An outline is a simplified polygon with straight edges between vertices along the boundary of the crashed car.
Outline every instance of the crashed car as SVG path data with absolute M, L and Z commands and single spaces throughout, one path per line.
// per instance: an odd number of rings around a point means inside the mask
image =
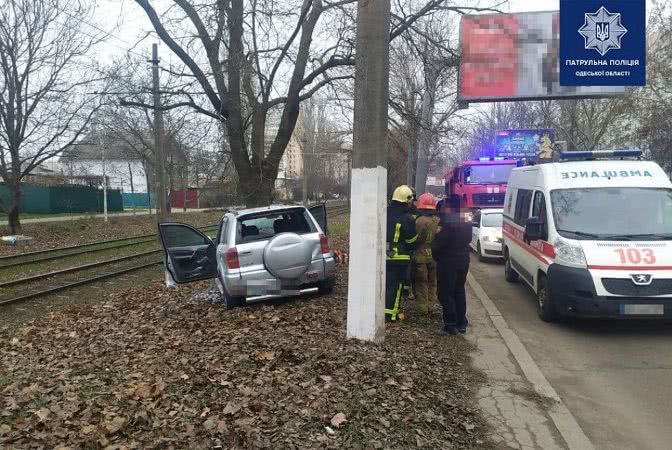
M 178 223 L 159 223 L 159 232 L 164 251 L 166 267 L 175 282 L 186 283 L 209 279 L 214 279 L 227 308 L 242 306 L 249 301 L 297 295 L 312 292 L 327 293 L 333 290 L 335 283 L 335 260 L 327 235 L 327 210 L 324 204 L 308 208 L 301 206 L 273 205 L 266 207 L 228 211 L 220 220 L 218 233 L 214 240 L 190 225 Z

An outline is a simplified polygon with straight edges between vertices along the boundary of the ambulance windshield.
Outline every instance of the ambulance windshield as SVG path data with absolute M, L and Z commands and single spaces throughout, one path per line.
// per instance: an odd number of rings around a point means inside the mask
M 588 188 L 586 189 L 576 189 L 556 190 L 551 192 L 551 200 L 553 216 L 558 233 L 563 237 L 575 239 L 642 240 L 672 240 L 672 189 L 640 188 Z

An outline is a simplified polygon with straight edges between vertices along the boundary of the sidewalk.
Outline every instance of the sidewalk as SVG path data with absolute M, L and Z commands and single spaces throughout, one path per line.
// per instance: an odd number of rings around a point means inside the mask
M 498 448 L 525 449 L 593 449 L 592 445 L 558 395 L 548 383 L 515 334 L 508 326 L 494 304 L 487 296 L 474 277 L 470 274 L 467 286 L 468 312 L 470 327 L 465 337 L 478 348 L 471 355 L 474 367 L 486 373 L 487 380 L 477 393 L 478 404 L 492 428 L 491 438 Z
M 60 222 L 92 218 L 101 219 L 105 216 L 101 213 L 93 215 L 89 214 L 75 215 L 67 215 L 50 217 L 27 219 L 21 219 L 21 224 L 39 223 Z M 122 213 L 108 213 L 108 218 L 127 217 L 135 216 L 133 212 L 124 212 Z M 148 210 L 142 210 L 135 213 L 136 216 L 146 215 L 150 214 Z M 200 209 L 187 209 L 186 213 L 193 212 L 201 212 L 207 209 L 202 208 Z M 171 213 L 172 214 L 184 213 L 183 209 L 173 209 Z M 0 221 L 0 226 L 8 226 L 8 221 L 6 220 Z M 152 214 L 154 214 L 154 210 L 152 210 Z

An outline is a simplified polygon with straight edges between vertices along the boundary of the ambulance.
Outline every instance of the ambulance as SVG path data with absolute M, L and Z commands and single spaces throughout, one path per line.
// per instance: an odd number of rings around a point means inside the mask
M 516 168 L 511 171 L 505 198 L 503 221 L 504 278 L 511 283 L 521 280 L 530 286 L 536 294 L 538 314 L 543 321 L 552 321 L 562 317 L 645 318 L 672 318 L 672 184 L 668 176 L 656 163 L 643 160 L 641 150 L 613 150 L 585 152 L 565 152 L 558 155 L 560 161 Z

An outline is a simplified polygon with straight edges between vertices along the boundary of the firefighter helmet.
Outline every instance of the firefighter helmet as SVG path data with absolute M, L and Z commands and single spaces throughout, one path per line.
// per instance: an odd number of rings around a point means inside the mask
M 401 185 L 394 190 L 392 198 L 393 201 L 397 201 L 403 203 L 410 203 L 413 199 L 413 193 L 410 187 L 406 185 Z
M 418 209 L 422 209 L 435 210 L 436 208 L 436 200 L 432 193 L 424 193 L 418 198 L 417 207 Z

